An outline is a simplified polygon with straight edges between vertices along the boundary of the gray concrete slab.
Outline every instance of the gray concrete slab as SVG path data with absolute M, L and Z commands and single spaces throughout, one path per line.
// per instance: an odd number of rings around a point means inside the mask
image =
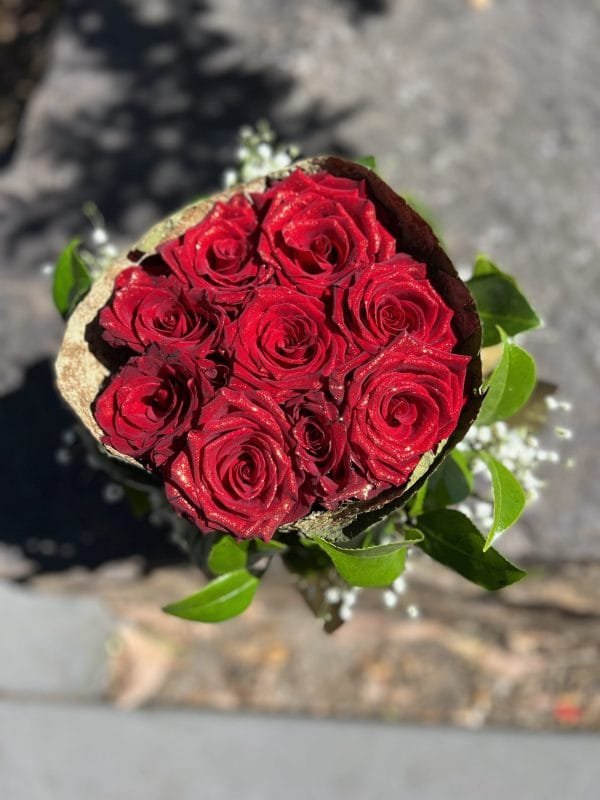
M 0 641 L 1 645 L 0 666 L 0 696 L 62 696 L 91 700 L 100 698 L 106 689 L 108 678 L 108 659 L 107 644 L 115 629 L 115 622 L 98 601 L 75 596 L 57 596 L 41 594 L 13 585 L 0 582 Z
M 0 771 L 3 800 L 120 800 L 137 797 L 146 800 L 233 800 L 276 800 L 383 800 L 390 797 L 412 800 L 446 800 L 457 796 L 464 800 L 520 798 L 527 800 L 595 800 L 600 782 L 599 737 L 410 728 L 362 723 L 220 715 L 198 712 L 158 711 L 120 712 L 100 707 L 70 707 L 0 702 Z

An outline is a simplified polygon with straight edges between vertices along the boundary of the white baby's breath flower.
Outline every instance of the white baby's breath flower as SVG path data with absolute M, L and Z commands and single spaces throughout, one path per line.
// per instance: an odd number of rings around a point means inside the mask
M 272 158 L 272 164 L 276 170 L 283 169 L 288 166 L 292 163 L 292 158 L 285 152 L 279 152 L 274 154 Z
M 72 458 L 70 450 L 64 447 L 60 447 L 55 451 L 54 456 L 56 463 L 62 466 L 66 466 L 71 462 Z
M 99 246 L 104 245 L 108 242 L 108 236 L 107 231 L 103 228 L 97 228 L 93 229 L 92 236 L 92 241 L 94 244 Z
M 237 172 L 233 169 L 226 169 L 223 174 L 223 183 L 226 188 L 230 188 L 234 186 L 238 181 L 238 177 Z
M 341 589 L 335 586 L 331 586 L 326 589 L 325 594 L 325 600 L 330 604 L 334 604 L 339 603 L 342 597 Z
M 102 252 L 105 257 L 110 259 L 114 258 L 118 254 L 118 250 L 116 246 L 108 241 L 104 247 Z
M 256 149 L 257 155 L 262 159 L 266 161 L 273 157 L 273 150 L 270 144 L 263 141 L 259 143 Z
M 275 134 L 269 124 L 263 121 L 258 123 L 255 128 L 244 126 L 239 133 L 239 144 L 236 154 L 238 163 L 236 167 L 226 170 L 223 176 L 223 183 L 228 188 L 240 183 L 247 182 L 271 172 L 283 169 L 291 164 L 298 154 L 298 148 L 293 145 L 283 145 L 277 144 Z
M 71 428 L 67 428 L 61 432 L 60 437 L 62 442 L 67 446 L 71 446 L 75 444 L 77 440 L 77 435 L 75 429 Z
M 359 591 L 358 587 L 353 587 L 343 592 L 342 602 L 344 606 L 352 607 L 356 604 L 358 596 Z
M 569 440 L 573 438 L 573 433 L 570 429 L 560 426 L 556 426 L 554 429 L 555 434 L 560 438 L 567 439 Z
M 111 504 L 118 502 L 123 499 L 125 492 L 122 485 L 114 482 L 109 482 L 103 487 L 102 494 L 104 501 Z

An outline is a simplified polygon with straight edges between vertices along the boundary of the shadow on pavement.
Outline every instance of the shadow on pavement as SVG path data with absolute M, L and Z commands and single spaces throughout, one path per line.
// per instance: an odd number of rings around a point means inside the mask
M 81 59 L 83 74 L 74 84 L 81 92 L 81 81 L 90 81 L 90 105 L 74 117 L 59 112 L 46 115 L 43 134 L 56 175 L 75 175 L 73 187 L 60 194 L 55 187 L 38 192 L 34 203 L 18 207 L 15 202 L 15 221 L 7 227 L 7 252 L 16 252 L 23 238 L 42 238 L 59 217 L 64 227 L 76 233 L 81 228 L 83 203 L 93 199 L 104 215 L 109 229 L 117 233 L 139 231 L 196 196 L 218 189 L 224 168 L 232 163 L 239 127 L 267 117 L 286 141 L 307 141 L 322 133 L 320 140 L 328 149 L 343 154 L 347 150 L 326 133 L 354 112 L 349 108 L 332 112 L 315 103 L 294 114 L 283 112 L 282 107 L 294 87 L 294 78 L 275 68 L 270 69 L 243 62 L 229 33 L 209 27 L 211 4 L 205 0 L 173 0 L 160 16 L 153 16 L 149 3 L 106 0 L 97 11 L 84 0 L 73 0 L 65 5 L 59 34 L 73 50 L 74 69 Z M 103 86 L 106 79 L 113 88 L 109 93 Z M 71 77 L 61 75 L 59 80 L 66 84 Z M 64 70 L 64 48 L 60 59 Z
M 386 13 L 389 7 L 389 0 L 335 0 L 339 5 L 345 7 L 349 10 L 352 19 L 355 23 L 359 23 L 366 17 Z
M 169 542 L 165 531 L 133 517 L 127 499 L 107 503 L 105 496 L 111 479 L 87 463 L 85 448 L 76 442 L 67 448 L 64 439 L 73 428 L 74 419 L 58 398 L 54 386 L 51 364 L 40 361 L 27 368 L 23 383 L 17 390 L 0 398 L 0 429 L 6 453 L 0 462 L 5 473 L 0 481 L 1 530 L 0 543 L 18 547 L 26 559 L 33 561 L 38 572 L 59 571 L 75 566 L 95 568 L 104 563 L 133 556 L 140 556 L 146 571 L 161 565 L 187 560 L 179 549 Z

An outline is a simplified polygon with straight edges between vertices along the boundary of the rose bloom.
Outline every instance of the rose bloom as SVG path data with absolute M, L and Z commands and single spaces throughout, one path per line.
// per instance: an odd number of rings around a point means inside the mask
M 362 495 L 368 482 L 352 468 L 345 425 L 339 415 L 339 408 L 321 392 L 310 392 L 290 399 L 283 407 L 292 424 L 291 433 L 295 443 L 295 453 L 300 469 L 306 476 L 302 489 L 309 501 L 309 506 L 316 498 L 326 509 L 335 509 L 343 500 Z
M 335 289 L 333 318 L 344 334 L 349 346 L 347 359 L 354 367 L 367 360 L 401 335 L 408 334 L 432 347 L 450 351 L 457 342 L 451 324 L 453 313 L 427 279 L 426 266 L 415 261 L 407 254 L 399 254 L 384 262 L 372 264 L 363 271 L 348 289 Z
M 375 205 L 368 197 L 364 181 L 339 178 L 325 172 L 309 175 L 297 170 L 287 178 L 277 183 L 254 199 L 263 216 L 258 248 L 259 255 L 275 270 L 275 277 L 280 283 L 294 287 L 308 294 L 320 296 L 333 284 L 339 285 L 349 281 L 353 274 L 375 261 L 385 260 L 395 253 L 396 241 L 378 220 Z
M 267 286 L 258 289 L 252 301 L 237 320 L 236 332 L 231 346 L 233 355 L 233 386 L 249 385 L 267 391 L 280 403 L 296 391 L 318 390 L 323 378 L 331 373 L 344 346 L 343 338 L 330 327 L 323 304 L 318 299 L 301 294 L 288 287 Z
M 401 486 L 410 476 L 422 455 L 432 450 L 455 430 L 464 402 L 464 389 L 466 370 L 470 357 L 433 349 L 409 336 L 404 336 L 355 371 L 348 384 L 343 418 L 348 430 L 348 438 L 353 458 L 367 477 L 391 486 Z
M 249 390 L 237 392 L 224 387 L 203 409 L 196 427 L 190 431 L 181 451 L 164 471 L 168 499 L 178 512 L 205 532 L 215 531 L 228 532 L 239 538 L 260 538 L 268 541 L 280 525 L 297 520 L 308 512 L 309 507 L 299 496 L 299 484 L 304 476 L 298 476 L 292 463 L 293 443 L 290 434 L 290 424 L 282 411 L 267 393 Z
M 247 297 L 249 290 L 271 278 L 272 269 L 256 257 L 256 245 L 254 233 L 258 223 L 254 207 L 243 194 L 237 194 L 226 203 L 219 202 L 200 223 L 188 229 L 182 236 L 159 247 L 159 252 L 164 260 L 181 282 L 191 287 L 204 289 L 215 302 L 227 306 L 239 306 Z
M 151 274 L 138 266 L 122 270 L 115 282 L 115 290 L 110 302 L 100 311 L 99 322 L 103 332 L 103 338 L 112 346 L 123 346 L 141 354 L 149 345 L 157 344 L 166 352 L 189 352 L 201 357 L 218 348 L 224 326 L 224 314 L 219 308 L 210 303 L 205 293 L 198 291 L 187 291 L 176 278 Z
M 182 436 L 193 422 L 201 406 L 214 395 L 213 381 L 218 377 L 218 369 L 212 361 L 193 359 L 185 355 L 166 355 L 157 348 L 152 346 L 145 355 L 131 358 L 96 399 L 94 410 L 95 419 L 104 432 L 103 442 L 121 453 L 158 466 L 173 454 L 178 437 Z

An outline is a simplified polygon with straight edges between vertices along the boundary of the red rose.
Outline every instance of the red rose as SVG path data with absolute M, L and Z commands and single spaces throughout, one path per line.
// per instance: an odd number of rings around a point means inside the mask
M 349 281 L 351 276 L 374 261 L 386 259 L 395 253 L 395 240 L 378 220 L 375 205 L 367 196 L 364 182 L 335 177 L 327 172 L 309 176 L 297 169 L 292 175 L 274 185 L 261 195 L 253 198 L 265 216 L 262 222 L 258 250 L 265 262 L 274 268 L 277 281 L 295 287 L 308 294 L 320 296 L 329 286 Z
M 226 203 L 219 202 L 200 223 L 187 230 L 182 236 L 159 247 L 161 256 L 180 280 L 188 286 L 205 289 L 216 302 L 230 306 L 237 306 L 244 301 L 250 289 L 268 280 L 272 274 L 272 269 L 257 259 L 254 233 L 258 223 L 254 207 L 244 195 L 238 193 Z
M 233 375 L 232 386 L 248 385 L 268 391 L 277 401 L 283 401 L 295 391 L 307 391 L 319 389 L 321 385 L 321 378 L 330 374 L 344 345 L 341 336 L 330 328 L 323 304 L 317 299 L 302 294 L 290 288 L 277 286 L 259 287 L 252 301 L 237 320 L 237 332 L 232 342 L 233 364 Z
M 100 312 L 99 322 L 103 330 L 103 338 L 113 346 L 125 346 L 136 352 L 143 352 L 150 344 L 158 344 L 164 351 L 191 352 L 198 356 L 203 356 L 218 347 L 224 326 L 224 314 L 219 308 L 212 305 L 204 292 L 186 290 L 175 277 L 155 276 L 138 267 L 122 270 L 115 282 L 115 291 L 111 300 Z
M 131 358 L 96 399 L 94 410 L 95 419 L 104 432 L 103 442 L 124 454 L 159 465 L 174 453 L 176 439 L 186 432 L 203 403 L 213 396 L 212 380 L 216 377 L 218 369 L 212 362 L 205 360 L 194 360 L 184 355 L 166 355 L 153 346 L 144 356 Z
M 294 439 L 296 456 L 300 468 L 306 476 L 303 488 L 310 500 L 309 505 L 317 497 L 322 505 L 328 509 L 335 509 L 342 500 L 358 496 L 366 485 L 366 481 L 356 473 L 351 464 L 346 428 L 340 417 L 338 408 L 320 392 L 313 392 L 290 399 L 283 407 L 292 423 L 292 435 Z
M 414 261 L 411 257 L 400 253 L 387 261 L 371 265 L 360 274 L 348 289 L 335 289 L 334 294 L 334 307 L 333 318 L 344 334 L 349 344 L 348 357 L 349 366 L 356 366 L 391 343 L 400 335 L 408 334 L 432 347 L 444 350 L 452 350 L 457 341 L 451 326 L 453 313 L 427 279 L 425 265 Z
M 238 392 L 225 388 L 203 409 L 196 428 L 189 433 L 183 449 L 164 472 L 168 499 L 179 512 L 202 530 L 228 532 L 240 538 L 258 537 L 268 541 L 280 525 L 297 520 L 308 512 L 308 506 L 299 500 L 298 486 L 302 478 L 297 476 L 292 461 L 293 444 L 289 432 L 289 423 L 282 411 L 266 393 L 250 391 Z
M 400 486 L 407 480 L 423 454 L 432 450 L 455 430 L 464 402 L 464 383 L 469 357 L 432 349 L 406 335 L 355 371 L 347 390 L 343 418 L 348 430 L 348 437 L 353 457 L 368 477 L 392 486 Z

